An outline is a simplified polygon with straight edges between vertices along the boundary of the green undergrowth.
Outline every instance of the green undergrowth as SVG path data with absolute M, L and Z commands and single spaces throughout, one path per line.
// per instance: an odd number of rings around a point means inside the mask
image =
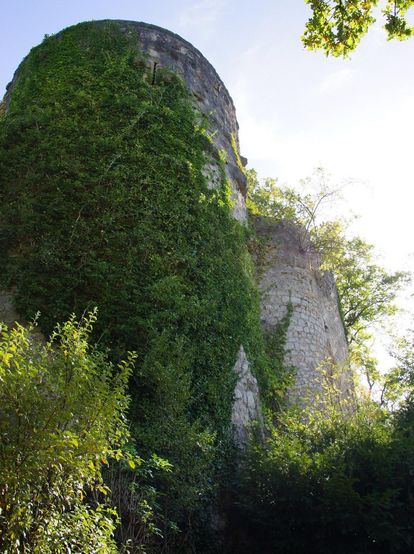
M 230 552 L 241 554 L 259 553 L 309 554 L 354 553 L 375 554 L 406 553 L 412 550 L 414 529 L 413 522 L 413 488 L 412 481 L 414 444 L 413 423 L 413 405 L 412 398 L 402 404 L 399 412 L 391 415 L 371 402 L 361 401 L 357 410 L 344 418 L 340 408 L 334 403 L 319 410 L 313 406 L 304 412 L 293 408 L 279 415 L 278 423 L 267 438 L 266 443 L 249 451 L 236 488 L 238 499 L 230 516 Z
M 221 187 L 210 191 L 202 171 L 207 161 L 220 159 L 211 144 L 209 122 L 195 108 L 181 80 L 165 70 L 149 68 L 136 46 L 137 38 L 131 26 L 124 33 L 116 23 L 84 23 L 47 38 L 23 61 L 12 91 L 9 112 L 0 119 L 0 251 L 2 263 L 2 287 L 14 289 L 17 311 L 29 321 L 40 310 L 39 324 L 45 333 L 73 312 L 79 317 L 94 305 L 100 314 L 94 330 L 96 342 L 107 348 L 116 361 L 127 351 L 137 351 L 138 359 L 131 381 L 131 425 L 136 447 L 143 455 L 155 453 L 169 460 L 174 469 L 155 485 L 160 492 L 160 527 L 165 539 L 178 525 L 188 530 L 176 540 L 189 542 L 188 536 L 206 514 L 202 504 L 215 491 L 229 434 L 232 399 L 235 382 L 233 368 L 239 347 L 243 344 L 259 381 L 266 382 L 264 343 L 259 326 L 258 296 L 247 246 L 247 230 L 232 217 L 231 193 L 222 168 Z

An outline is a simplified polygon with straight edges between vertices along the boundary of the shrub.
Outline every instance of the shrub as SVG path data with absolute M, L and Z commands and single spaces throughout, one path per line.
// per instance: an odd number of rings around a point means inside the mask
M 133 356 L 115 368 L 107 360 L 104 354 L 88 346 L 88 340 L 96 317 L 93 313 L 78 323 L 73 316 L 66 324 L 56 327 L 49 342 L 43 343 L 33 335 L 35 327 L 26 328 L 17 325 L 13 330 L 1 325 L 0 349 L 0 551 L 7 553 L 20 552 L 54 554 L 70 552 L 95 553 L 117 552 L 112 536 L 118 516 L 106 499 L 109 490 L 103 482 L 101 468 L 112 459 L 121 459 L 122 449 L 128 437 L 125 416 L 128 403 L 126 392 Z
M 329 412 L 296 413 L 292 410 L 281 415 L 265 446 L 252 449 L 240 473 L 240 481 L 233 519 L 234 536 L 239 537 L 231 550 L 242 553 L 254 550 L 263 554 L 277 552 L 289 554 L 315 553 L 322 554 L 336 552 L 344 554 L 403 553 L 411 550 L 414 538 L 413 518 L 414 514 L 412 476 L 414 453 L 414 443 L 411 422 L 412 409 L 406 408 L 397 416 L 391 416 L 372 404 L 367 404 L 346 419 L 333 410 Z

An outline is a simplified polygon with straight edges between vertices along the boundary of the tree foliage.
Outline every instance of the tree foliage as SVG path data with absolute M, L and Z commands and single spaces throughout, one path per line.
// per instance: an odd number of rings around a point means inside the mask
M 372 324 L 380 322 L 386 317 L 395 314 L 397 310 L 395 302 L 398 291 L 409 281 L 409 275 L 404 271 L 392 272 L 388 271 L 376 263 L 374 247 L 359 237 L 347 238 L 343 229 L 339 226 L 323 224 L 315 232 L 316 240 L 315 244 L 321 248 L 323 259 L 323 268 L 331 270 L 335 275 L 342 314 L 350 343 L 357 341 Z M 330 243 L 329 249 L 325 250 L 321 246 L 325 243 Z
M 377 379 L 377 384 L 380 390 L 380 400 L 383 405 L 392 410 L 398 410 L 401 404 L 405 402 L 412 403 L 414 398 L 414 332 L 412 328 L 402 336 L 394 336 L 392 346 L 389 353 L 393 360 L 393 364 L 391 368 L 387 373 L 379 375 Z
M 11 554 L 17 552 L 54 554 L 70 552 L 104 553 L 117 552 L 113 537 L 118 514 L 107 501 L 109 490 L 102 479 L 102 468 L 113 459 L 118 460 L 124 457 L 123 450 L 128 437 L 126 414 L 128 404 L 127 383 L 132 368 L 133 356 L 114 368 L 104 354 L 87 346 L 96 315 L 90 314 L 79 325 L 73 317 L 65 324 L 56 327 L 49 342 L 42 344 L 33 334 L 35 327 L 24 328 L 18 325 L 10 330 L 1 324 L 0 345 L 0 551 Z
M 312 10 L 312 14 L 306 25 L 304 34 L 302 38 L 303 43 L 309 50 L 323 50 L 326 55 L 341 56 L 347 57 L 357 46 L 370 27 L 376 20 L 374 16 L 374 11 L 380 0 L 305 0 Z M 405 40 L 413 34 L 413 28 L 409 24 L 406 16 L 407 12 L 414 4 L 413 0 L 387 0 L 382 11 L 385 22 L 384 26 L 389 39 Z
M 252 450 L 241 473 L 237 500 L 233 514 L 235 550 L 240 553 L 255 551 L 264 553 L 281 552 L 288 554 L 315 553 L 319 554 L 380 553 L 405 553 L 411 550 L 414 538 L 412 493 L 413 489 L 411 476 L 414 456 L 414 437 L 412 423 L 412 406 L 406 405 L 397 416 L 391 416 L 372 404 L 360 405 L 358 411 L 346 418 L 332 406 L 328 411 L 318 412 L 314 407 L 307 413 L 286 412 L 280 416 L 265 445 Z

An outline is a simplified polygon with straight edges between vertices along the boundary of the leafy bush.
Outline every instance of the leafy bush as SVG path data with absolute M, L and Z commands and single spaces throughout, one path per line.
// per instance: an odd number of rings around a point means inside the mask
M 71 551 L 81 553 L 116 552 L 113 536 L 118 514 L 106 500 L 109 490 L 103 482 L 101 468 L 111 460 L 123 458 L 122 449 L 128 437 L 125 415 L 128 403 L 126 393 L 127 383 L 132 367 L 133 357 L 114 368 L 102 353 L 87 346 L 96 315 L 90 314 L 79 325 L 73 317 L 64 325 L 56 327 L 49 342 L 43 344 L 33 333 L 36 327 L 24 328 L 18 325 L 13 330 L 1 325 L 0 347 L 0 550 L 8 554 L 18 552 L 56 554 Z
M 241 553 L 255 551 L 263 553 L 283 552 L 287 554 L 318 553 L 402 553 L 411 551 L 414 539 L 413 517 L 414 513 L 412 476 L 414 455 L 414 438 L 412 424 L 412 406 L 408 405 L 396 416 L 391 416 L 373 404 L 365 404 L 351 416 L 344 418 L 334 409 L 322 412 L 295 413 L 294 409 L 281 415 L 265 446 L 252 449 L 241 471 L 237 500 L 232 523 L 236 540 L 230 549 Z

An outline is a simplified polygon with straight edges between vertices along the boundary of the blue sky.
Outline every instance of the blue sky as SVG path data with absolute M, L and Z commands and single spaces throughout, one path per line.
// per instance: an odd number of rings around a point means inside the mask
M 156 24 L 173 30 L 195 45 L 216 68 L 235 101 L 240 126 L 241 150 L 261 176 L 277 177 L 291 185 L 296 185 L 317 166 L 322 165 L 332 174 L 334 183 L 351 178 L 354 183 L 345 190 L 349 208 L 362 215 L 357 225 L 358 232 L 377 245 L 383 253 L 383 262 L 393 268 L 414 269 L 412 238 L 414 234 L 413 202 L 412 133 L 414 126 L 414 40 L 403 42 L 388 42 L 379 22 L 374 26 L 350 60 L 328 59 L 322 54 L 304 51 L 300 39 L 309 11 L 303 0 L 193 0 L 146 1 L 134 0 L 15 0 L 2 7 L 0 43 L 0 87 L 3 91 L 19 62 L 46 35 L 83 20 L 111 18 L 139 20 Z

